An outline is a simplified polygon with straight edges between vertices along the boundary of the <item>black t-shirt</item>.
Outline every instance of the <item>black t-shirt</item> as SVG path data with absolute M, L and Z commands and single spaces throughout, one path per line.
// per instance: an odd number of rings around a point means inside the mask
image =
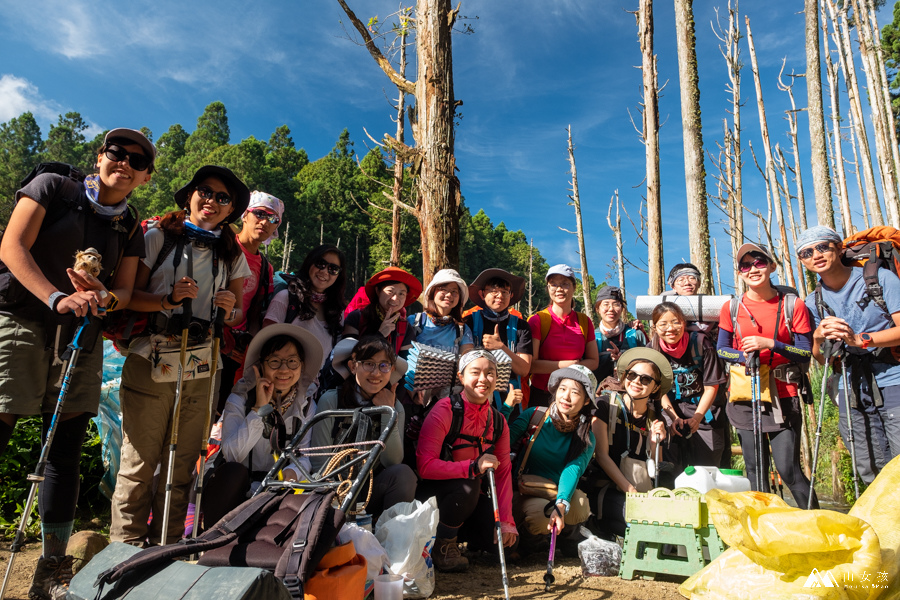
M 533 350 L 531 330 L 525 318 L 517 316 L 515 348 L 510 343 L 508 337 L 508 329 L 509 319 L 513 318 L 512 314 L 508 318 L 499 323 L 499 335 L 503 343 L 512 349 L 516 354 L 523 354 L 532 355 Z M 464 322 L 469 327 L 472 332 L 476 347 L 482 347 L 482 336 L 485 334 L 493 334 L 494 332 L 496 323 L 490 321 L 479 314 L 482 311 L 476 311 L 465 318 Z M 476 329 L 474 325 L 476 319 L 480 319 L 483 325 L 481 335 L 476 334 Z
M 694 353 L 691 348 L 693 342 L 689 341 L 682 357 L 674 357 L 664 352 L 659 345 L 659 339 L 655 337 L 650 343 L 650 347 L 663 353 L 668 360 L 675 374 L 675 380 L 681 391 L 681 400 L 676 399 L 676 389 L 674 385 L 668 395 L 677 413 L 686 420 L 694 416 L 705 386 L 722 385 L 727 381 L 727 372 L 712 343 L 703 333 L 685 333 L 685 335 L 695 335 L 697 339 L 696 343 L 700 358 L 700 366 L 695 369 Z M 710 424 L 704 419 L 699 427 L 706 429 L 723 425 L 725 421 L 724 398 L 722 394 L 718 394 L 710 410 L 714 418 Z
M 46 278 L 58 289 L 68 295 L 75 291 L 65 270 L 74 266 L 76 252 L 92 247 L 100 253 L 102 269 L 98 279 L 110 287 L 109 275 L 115 268 L 123 241 L 125 246 L 121 256 L 143 258 L 145 254 L 143 231 L 139 225 L 132 236 L 127 238 L 134 222 L 128 212 L 118 222 L 105 219 L 94 214 L 87 199 L 83 184 L 63 175 L 47 173 L 38 176 L 16 194 L 16 202 L 26 197 L 44 207 L 46 213 L 30 253 Z M 10 281 L 7 300 L 13 302 L 3 307 L 3 312 L 42 318 L 50 313 L 45 298 L 37 298 L 31 294 L 17 281 Z
M 653 409 L 649 409 L 641 416 L 637 418 L 630 414 L 624 415 L 623 410 L 623 405 L 616 399 L 616 395 L 610 394 L 604 394 L 597 399 L 597 407 L 592 415 L 605 423 L 609 429 L 610 403 L 614 402 L 617 407 L 616 414 L 616 423 L 613 435 L 613 443 L 609 447 L 608 454 L 618 465 L 627 447 L 630 457 L 639 460 L 646 459 L 648 427 L 648 415 Z M 597 440 L 597 444 L 608 443 L 608 438 L 604 440 Z
M 359 332 L 358 339 L 365 335 L 381 335 L 379 329 L 382 321 L 376 320 L 373 322 L 366 321 L 361 329 L 360 325 L 363 309 L 358 309 L 353 311 L 345 317 L 344 323 L 345 327 L 351 327 Z M 406 330 L 400 348 L 409 347 L 416 338 L 415 328 L 410 326 L 407 321 Z M 390 335 L 390 343 L 395 344 L 397 333 L 397 326 Z M 405 318 L 398 318 L 397 325 L 401 320 L 406 322 Z M 398 348 L 394 345 L 395 350 Z

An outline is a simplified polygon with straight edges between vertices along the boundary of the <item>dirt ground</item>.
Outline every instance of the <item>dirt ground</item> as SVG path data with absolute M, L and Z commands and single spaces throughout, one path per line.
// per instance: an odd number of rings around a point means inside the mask
M 619 600 L 645 599 L 664 600 L 681 600 L 677 584 L 644 580 L 626 581 L 616 577 L 582 577 L 579 559 L 558 558 L 554 572 L 556 580 L 550 592 L 545 592 L 543 579 L 547 564 L 535 558 L 516 565 L 509 565 L 510 597 L 534 600 L 568 599 L 577 600 L 599 600 L 613 597 Z M 471 567 L 469 572 L 461 574 L 436 573 L 436 588 L 431 600 L 475 600 L 500 599 L 504 597 L 499 565 L 476 563 Z M 31 542 L 16 557 L 12 576 L 5 600 L 27 600 L 27 594 L 33 572 L 40 553 L 40 543 Z M 3 550 L 0 554 L 0 576 L 6 573 L 8 556 L 8 543 L 4 539 Z

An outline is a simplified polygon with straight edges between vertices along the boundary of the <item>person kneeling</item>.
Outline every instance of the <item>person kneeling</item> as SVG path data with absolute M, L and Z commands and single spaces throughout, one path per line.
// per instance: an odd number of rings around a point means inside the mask
M 596 441 L 595 459 L 612 482 L 600 489 L 594 511 L 601 530 L 605 533 L 624 536 L 626 528 L 625 511 L 625 492 L 648 492 L 653 485 L 646 463 L 646 458 L 657 456 L 656 448 L 666 437 L 665 421 L 656 418 L 654 405 L 672 388 L 673 374 L 669 361 L 658 351 L 648 348 L 633 348 L 622 354 L 617 362 L 616 368 L 624 392 L 611 391 L 599 397 L 592 427 Z
M 458 534 L 473 547 L 484 548 L 498 542 L 490 498 L 486 495 L 488 478 L 484 476 L 488 469 L 496 470 L 496 489 L 503 545 L 509 547 L 515 544 L 518 534 L 512 515 L 512 491 L 509 449 L 509 430 L 505 420 L 490 402 L 496 384 L 497 372 L 496 358 L 486 350 L 473 350 L 460 357 L 458 377 L 464 387 L 461 394 L 439 400 L 433 405 L 425 419 L 418 438 L 417 463 L 421 481 L 416 496 L 421 500 L 436 496 L 440 515 L 432 557 L 435 568 L 445 572 L 468 570 L 468 560 L 459 553 Z M 454 422 L 458 423 L 459 431 L 451 431 Z
M 226 403 L 223 414 L 221 454 L 225 462 L 216 466 L 209 477 L 203 499 L 203 522 L 208 529 L 253 493 L 275 462 L 269 436 L 276 421 L 283 420 L 288 437 L 294 435 L 314 412 L 315 405 L 307 396 L 307 389 L 318 373 L 323 351 L 320 343 L 313 334 L 304 329 L 288 324 L 277 324 L 261 329 L 248 346 L 243 377 L 235 385 Z M 290 466 L 281 471 L 285 480 L 301 480 L 301 473 Z M 308 448 L 312 432 L 307 432 L 298 447 Z M 310 472 L 311 468 L 307 457 L 301 457 L 299 462 Z
M 406 371 L 406 361 L 396 357 L 390 341 L 381 335 L 368 335 L 360 339 L 346 338 L 336 345 L 331 365 L 347 380 L 338 388 L 326 391 L 318 402 L 317 414 L 334 409 L 352 409 L 376 406 L 389 406 L 397 411 L 396 427 L 390 433 L 380 457 L 380 465 L 375 467 L 372 493 L 366 509 L 375 522 L 384 510 L 398 503 L 414 501 L 417 478 L 412 469 L 403 462 L 403 436 L 405 417 L 403 405 L 395 399 L 398 382 Z M 340 444 L 352 422 L 352 417 L 338 418 L 323 418 L 314 425 L 312 435 L 312 448 Z M 330 457 L 323 454 L 311 456 L 313 469 L 321 475 Z M 367 441 L 378 440 L 380 428 L 370 420 L 370 429 L 363 438 Z
M 518 489 L 513 498 L 514 514 L 518 522 L 525 524 L 520 546 L 520 553 L 533 549 L 537 542 L 555 529 L 561 536 L 561 549 L 565 555 L 575 556 L 575 543 L 581 539 L 577 536 L 578 525 L 586 521 L 590 513 L 586 495 L 576 487 L 594 453 L 595 439 L 591 429 L 590 415 L 597 385 L 596 379 L 591 371 L 582 365 L 574 365 L 551 373 L 548 386 L 554 400 L 549 408 L 535 407 L 526 410 L 510 427 L 511 440 L 523 440 L 523 452 L 518 469 Z

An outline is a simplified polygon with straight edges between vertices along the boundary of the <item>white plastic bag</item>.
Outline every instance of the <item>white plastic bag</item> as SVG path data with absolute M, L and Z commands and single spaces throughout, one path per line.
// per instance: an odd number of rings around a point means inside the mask
M 372 581 L 382 572 L 382 568 L 390 569 L 390 561 L 386 552 L 372 533 L 353 522 L 346 522 L 337 536 L 337 545 L 342 545 L 351 540 L 357 553 L 364 556 L 367 562 L 367 581 Z
M 431 550 L 433 546 L 439 517 L 436 498 L 432 497 L 425 503 L 418 501 L 397 504 L 389 508 L 380 516 L 376 525 L 375 536 L 387 553 L 390 564 L 391 572 L 404 577 L 404 598 L 427 598 L 433 593 L 435 585 L 434 569 L 431 557 Z

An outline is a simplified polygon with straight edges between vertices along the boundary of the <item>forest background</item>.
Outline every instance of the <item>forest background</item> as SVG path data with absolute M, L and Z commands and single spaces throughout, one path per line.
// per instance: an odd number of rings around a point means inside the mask
M 288 206 L 280 238 L 267 250 L 276 266 L 291 271 L 319 241 L 339 244 L 347 256 L 350 292 L 389 262 L 391 250 L 390 203 L 382 193 L 390 187 L 392 153 L 378 144 L 386 134 L 395 135 L 396 89 L 371 59 L 339 3 L 159 3 L 98 8 L 85 1 L 48 1 L 37 11 L 32 5 L 0 4 L 0 170 L 0 226 L 7 220 L 18 181 L 39 161 L 58 160 L 90 169 L 105 131 L 115 126 L 142 127 L 159 147 L 158 173 L 131 198 L 145 218 L 172 208 L 172 194 L 204 163 L 232 167 L 250 186 L 279 196 Z M 727 213 L 734 173 L 724 174 L 723 152 L 733 135 L 734 110 L 725 56 L 730 3 L 698 3 L 693 10 L 703 156 L 700 161 L 709 228 L 694 236 L 695 218 L 685 218 L 688 201 L 674 6 L 691 6 L 690 0 L 655 4 L 654 39 L 659 87 L 661 233 L 650 237 L 646 230 L 646 158 L 641 136 L 641 51 L 634 13 L 640 3 L 538 2 L 518 2 L 514 11 L 503 3 L 470 2 L 454 15 L 453 58 L 455 159 L 461 191 L 458 268 L 468 281 L 484 268 L 501 267 L 532 279 L 532 310 L 547 304 L 543 276 L 549 264 L 564 262 L 580 267 L 577 238 L 560 229 L 574 229 L 575 215 L 569 206 L 572 178 L 566 128 L 571 126 L 584 228 L 585 255 L 597 284 L 624 282 L 631 298 L 648 290 L 648 252 L 662 247 L 665 269 L 691 258 L 690 241 L 711 239 L 716 291 L 733 292 L 732 232 Z M 811 153 L 806 105 L 804 8 L 817 2 L 766 2 L 745 2 L 734 13 L 740 74 L 742 193 L 745 238 L 769 242 L 790 258 L 792 238 L 803 221 L 821 222 L 810 174 Z M 884 222 L 896 225 L 900 214 L 896 188 L 885 186 L 891 148 L 877 148 L 873 104 L 882 90 L 869 82 L 852 17 L 857 6 L 870 6 L 884 34 L 888 79 L 895 82 L 900 35 L 885 0 L 822 1 L 822 14 L 847 8 L 846 41 L 860 83 L 848 86 L 842 71 L 830 84 L 825 57 L 840 62 L 827 18 L 820 43 L 833 208 L 839 231 L 876 223 L 873 207 L 884 208 Z M 350 3 L 379 44 L 389 46 L 398 30 L 411 29 L 391 2 Z M 422 259 L 417 220 L 403 212 L 399 264 L 421 275 Z M 610 198 L 621 199 L 623 246 L 620 260 L 608 220 Z M 862 143 L 846 108 L 852 90 L 860 95 L 867 142 Z M 402 200 L 412 203 L 414 164 L 407 164 Z M 781 172 L 765 173 L 764 145 L 781 161 Z M 751 68 L 747 25 L 752 23 L 759 69 Z M 872 185 L 864 185 L 864 156 L 866 146 L 871 151 Z M 785 202 L 786 216 L 771 216 L 773 192 Z M 757 108 L 761 94 L 765 99 L 768 141 Z M 777 228 L 789 217 L 791 236 L 779 239 Z M 410 52 L 406 78 L 415 79 L 416 55 Z M 833 122 L 829 91 L 840 104 Z M 832 432 L 829 450 L 842 451 Z M 759 71 L 759 91 L 754 92 L 753 70 Z M 846 459 L 831 464 L 846 470 Z

